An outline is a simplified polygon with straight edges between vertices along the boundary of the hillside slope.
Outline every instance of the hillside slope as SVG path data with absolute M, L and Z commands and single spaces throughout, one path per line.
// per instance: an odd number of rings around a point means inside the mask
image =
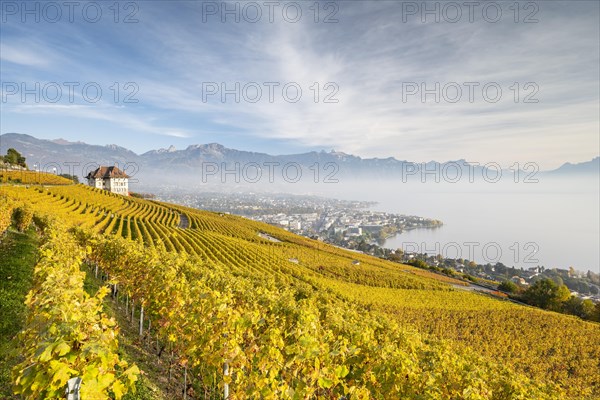
M 212 365 L 211 378 L 221 366 L 226 353 L 232 368 L 255 373 L 267 381 L 244 381 L 240 375 L 230 376 L 232 394 L 267 393 L 280 397 L 284 386 L 290 398 L 301 393 L 329 397 L 342 393 L 375 398 L 392 394 L 411 396 L 430 392 L 430 398 L 447 398 L 458 393 L 467 398 L 468 388 L 482 398 L 518 398 L 518 393 L 537 393 L 538 398 L 594 398 L 600 394 L 600 383 L 595 372 L 600 368 L 600 326 L 571 317 L 524 307 L 452 288 L 461 282 L 426 271 L 326 245 L 271 226 L 235 216 L 196 210 L 176 205 L 119 196 L 81 185 L 60 187 L 0 187 L 0 195 L 28 205 L 37 213 L 51 215 L 85 231 L 81 244 L 90 246 L 93 259 L 114 278 L 132 300 L 144 303 L 153 325 L 159 323 L 168 343 L 174 338 L 181 346 L 180 362 L 190 367 L 196 376 L 207 376 L 207 365 Z M 219 313 L 231 307 L 244 334 L 231 342 L 198 341 L 210 331 L 179 331 L 173 327 L 199 317 L 195 310 L 210 314 L 208 306 L 229 305 L 205 322 L 214 331 L 216 321 L 232 321 Z M 311 348 L 310 341 L 323 340 L 310 354 L 290 356 L 294 343 Z M 153 298 L 175 296 L 169 313 Z M 213 360 L 209 354 L 211 346 L 230 350 Z M 287 369 L 308 374 L 306 379 L 287 374 Z M 156 268 L 138 259 L 161 260 Z M 395 370 L 407 370 L 404 384 Z M 269 342 L 272 349 L 263 355 L 260 348 Z M 300 323 L 316 330 L 298 331 Z M 116 260 L 107 259 L 107 247 Z M 317 389 L 309 390 L 307 382 L 313 382 Z M 339 339 L 345 343 L 341 352 Z

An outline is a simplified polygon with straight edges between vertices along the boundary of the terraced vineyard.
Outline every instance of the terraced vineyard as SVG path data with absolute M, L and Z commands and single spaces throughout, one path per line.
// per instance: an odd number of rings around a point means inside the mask
M 68 185 L 73 184 L 73 181 L 63 177 L 48 173 L 24 170 L 14 170 L 0 169 L 0 183 L 13 183 L 30 184 L 53 185 Z
M 271 226 L 235 216 L 197 210 L 176 205 L 125 197 L 80 185 L 49 187 L 4 186 L 0 187 L 0 198 L 10 206 L 0 209 L 0 221 L 16 207 L 28 207 L 38 216 L 49 216 L 73 228 L 79 245 L 87 249 L 87 262 L 110 276 L 129 307 L 140 311 L 140 322 L 150 323 L 157 340 L 173 350 L 199 394 L 229 392 L 230 398 L 381 398 L 414 398 L 527 399 L 540 398 L 591 399 L 600 397 L 600 325 L 491 298 L 453 288 L 464 283 L 405 265 L 389 262 L 301 237 Z

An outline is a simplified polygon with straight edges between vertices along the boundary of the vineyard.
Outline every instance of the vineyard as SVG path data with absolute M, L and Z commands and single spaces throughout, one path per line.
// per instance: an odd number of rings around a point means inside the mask
M 0 232 L 6 229 L 19 210 L 27 210 L 45 239 L 34 275 L 34 287 L 25 301 L 30 313 L 25 328 L 18 337 L 24 358 L 14 370 L 16 390 L 27 398 L 53 398 L 71 377 L 83 377 L 82 388 L 93 398 L 119 398 L 133 387 L 138 371 L 117 356 L 119 329 L 101 308 L 108 292 L 139 325 L 139 335 L 156 341 L 157 361 L 169 354 L 184 373 L 187 398 L 346 399 L 592 399 L 600 397 L 600 325 L 575 318 L 519 305 L 454 288 L 465 283 L 410 266 L 394 263 L 301 237 L 271 226 L 231 215 L 203 211 L 172 204 L 121 196 L 82 185 L 31 187 L 5 185 L 0 187 Z M 84 274 L 80 268 L 95 276 L 104 276 L 107 284 L 93 297 L 81 291 Z M 77 298 L 77 309 L 63 298 Z M 165 393 L 165 398 L 179 398 L 179 394 Z M 64 319 L 71 314 L 77 323 Z
M 73 181 L 63 177 L 53 174 L 41 172 L 25 170 L 14 170 L 0 169 L 0 183 L 5 183 L 24 184 L 29 185 L 33 184 L 38 185 L 68 185 L 73 184 Z

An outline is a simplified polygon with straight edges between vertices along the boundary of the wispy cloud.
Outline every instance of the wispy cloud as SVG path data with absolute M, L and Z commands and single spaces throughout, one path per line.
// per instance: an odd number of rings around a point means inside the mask
M 10 70 L 7 79 L 38 76 L 40 80 L 58 78 L 83 81 L 98 80 L 104 87 L 133 80 L 139 87 L 139 102 L 135 107 L 101 104 L 80 108 L 52 109 L 62 115 L 109 122 L 126 130 L 149 133 L 158 139 L 141 143 L 139 150 L 167 145 L 165 137 L 185 139 L 186 143 L 214 141 L 227 137 L 231 145 L 237 144 L 236 135 L 244 145 L 271 140 L 288 144 L 289 151 L 300 151 L 304 148 L 333 148 L 366 156 L 409 158 L 417 160 L 462 158 L 501 161 L 537 161 L 551 168 L 565 160 L 581 160 L 595 156 L 599 145 L 599 51 L 598 2 L 539 2 L 538 24 L 514 23 L 509 9 L 500 23 L 488 23 L 478 16 L 474 22 L 444 23 L 421 23 L 419 17 L 403 24 L 400 2 L 339 2 L 338 24 L 315 23 L 307 8 L 301 22 L 289 23 L 276 16 L 275 23 L 221 22 L 218 16 L 203 24 L 202 3 L 180 1 L 178 10 L 167 2 L 140 2 L 139 24 L 69 24 L 64 30 L 46 26 L 34 32 L 18 29 L 2 39 L 3 59 L 26 67 Z M 223 103 L 220 95 L 203 96 L 207 81 L 228 87 L 255 82 L 264 90 L 262 100 L 254 104 L 243 99 L 237 104 L 229 94 Z M 430 88 L 455 82 L 463 89 L 462 99 L 454 104 L 443 98 L 437 104 L 429 94 L 423 103 L 419 94 L 405 98 L 402 92 L 410 81 Z M 284 84 L 292 82 L 302 87 L 302 98 L 296 103 L 285 101 L 280 90 Z M 18 40 L 52 44 L 51 58 L 43 52 L 21 50 Z M 503 91 L 498 103 L 483 99 L 482 85 L 495 82 Z M 267 101 L 265 82 L 278 82 L 274 102 Z M 469 101 L 467 82 L 478 82 L 473 103 Z M 324 103 L 324 96 L 331 93 L 338 103 Z M 74 38 L 57 47 L 57 40 L 67 35 Z M 523 103 L 526 95 L 540 100 L 536 103 Z M 6 107 L 4 112 L 21 113 L 18 107 Z M 319 90 L 319 102 L 314 101 L 315 82 Z M 37 74 L 35 67 L 47 68 L 47 74 Z M 26 113 L 47 112 L 38 106 Z
M 0 55 L 0 62 L 17 64 L 20 66 L 33 67 L 37 68 L 50 66 L 52 64 L 53 58 L 50 52 L 43 50 L 30 43 L 17 43 L 15 45 L 2 43 Z
M 59 104 L 41 104 L 31 105 L 24 104 L 10 107 L 10 112 L 18 114 L 33 115 L 40 118 L 46 115 L 51 115 L 55 117 L 59 115 L 64 118 L 79 118 L 111 122 L 125 130 L 129 129 L 143 133 L 181 138 L 190 138 L 191 134 L 182 129 L 172 126 L 160 126 L 155 119 L 140 116 L 134 113 L 128 111 L 123 107 L 109 105 L 100 107 L 96 105 L 93 106 L 73 104 L 69 105 Z

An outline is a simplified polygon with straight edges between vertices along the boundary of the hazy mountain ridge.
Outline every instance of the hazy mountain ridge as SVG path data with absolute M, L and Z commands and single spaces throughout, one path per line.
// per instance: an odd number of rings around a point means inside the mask
M 589 161 L 585 162 L 572 164 L 573 163 L 567 162 L 557 169 L 548 172 L 550 173 L 559 174 L 570 174 L 574 173 L 579 174 L 591 174 L 595 173 L 598 174 L 600 170 L 600 157 L 596 157 Z
M 81 142 L 69 142 L 63 139 L 51 140 L 38 139 L 29 135 L 21 134 L 7 133 L 0 136 L 0 153 L 5 154 L 8 148 L 14 148 L 27 158 L 28 164 L 31 169 L 35 163 L 42 164 L 57 163 L 61 165 L 66 162 L 83 164 L 94 162 L 113 165 L 115 163 L 122 164 L 125 162 L 137 161 L 139 156 L 133 152 L 117 145 L 108 145 L 104 146 L 92 145 Z
M 25 134 L 7 133 L 0 136 L 0 152 L 5 153 L 8 148 L 15 148 L 27 158 L 30 168 L 35 164 L 43 165 L 51 163 L 78 163 L 82 165 L 93 163 L 124 166 L 129 163 L 135 163 L 141 171 L 152 173 L 177 168 L 177 173 L 196 172 L 203 167 L 203 163 L 215 163 L 220 167 L 223 162 L 227 165 L 255 163 L 262 167 L 270 164 L 280 166 L 295 162 L 306 168 L 317 165 L 319 169 L 325 173 L 338 169 L 335 175 L 378 179 L 397 178 L 417 175 L 414 171 L 415 166 L 430 171 L 448 169 L 448 174 L 453 174 L 459 164 L 463 174 L 468 174 L 470 169 L 478 173 L 482 171 L 483 167 L 470 164 L 463 159 L 444 162 L 431 161 L 426 163 L 416 163 L 391 157 L 385 158 L 365 158 L 340 152 L 311 151 L 306 153 L 283 155 L 274 155 L 227 148 L 221 144 L 215 143 L 190 145 L 186 148 L 179 150 L 172 146 L 166 149 L 158 149 L 139 154 L 120 146 L 113 144 L 103 146 L 86 144 L 82 142 L 72 142 L 62 139 L 51 140 L 39 139 Z M 559 168 L 545 173 L 551 175 L 586 174 L 598 173 L 600 156 L 590 161 L 576 164 L 566 163 Z

